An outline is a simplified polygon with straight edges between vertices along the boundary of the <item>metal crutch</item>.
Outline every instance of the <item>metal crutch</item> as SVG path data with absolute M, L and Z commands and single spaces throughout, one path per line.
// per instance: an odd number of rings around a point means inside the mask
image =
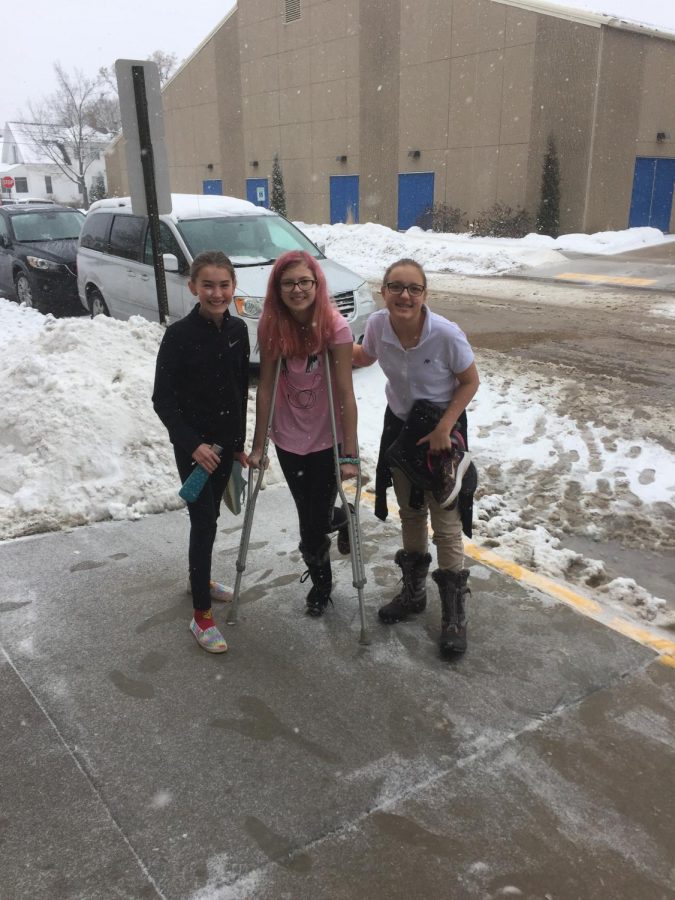
M 265 466 L 273 421 L 275 402 L 282 360 L 280 356 L 277 362 L 274 377 L 263 448 L 260 464 L 254 489 L 250 491 L 250 473 L 249 477 L 249 487 L 236 566 L 237 573 L 233 592 L 232 603 L 226 619 L 227 625 L 236 625 L 238 612 L 241 580 L 246 567 L 246 561 L 256 501 L 265 475 Z
M 359 466 L 356 481 L 356 491 L 352 510 L 347 500 L 342 483 L 340 472 L 338 440 L 332 386 L 329 350 L 324 352 L 324 363 L 332 431 L 335 469 L 338 489 L 347 517 L 347 522 L 350 541 L 350 553 L 353 577 L 353 586 L 357 588 L 361 623 L 360 644 L 368 646 L 371 642 L 366 629 L 365 607 L 362 588 L 366 585 L 365 569 L 363 560 L 360 529 L 359 510 L 362 484 L 361 471 Z M 358 441 L 355 450 L 358 456 Z

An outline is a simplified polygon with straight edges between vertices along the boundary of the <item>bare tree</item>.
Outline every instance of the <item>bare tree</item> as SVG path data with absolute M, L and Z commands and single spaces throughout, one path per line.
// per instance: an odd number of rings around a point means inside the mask
M 116 94 L 112 95 L 101 91 L 99 85 L 99 92 L 88 117 L 88 123 L 95 131 L 115 135 L 119 133 L 121 129 L 121 119 L 118 99 Z
M 101 135 L 91 123 L 97 121 L 96 106 L 100 99 L 97 79 L 87 78 L 79 69 L 69 74 L 60 63 L 54 63 L 58 90 L 41 101 L 28 103 L 30 121 L 20 120 L 27 138 L 37 151 L 55 164 L 66 177 L 78 186 L 85 209 L 89 205 L 85 176 L 92 162 L 100 156 Z
M 155 50 L 147 59 L 153 62 L 158 66 L 160 85 L 163 87 L 173 74 L 177 65 L 177 58 L 175 54 L 166 52 L 159 50 Z
M 114 67 L 101 67 L 96 78 L 89 78 L 76 69 L 70 74 L 58 61 L 54 65 L 57 81 L 57 89 L 52 95 L 28 104 L 29 118 L 19 120 L 27 139 L 37 152 L 59 168 L 64 175 L 78 186 L 84 207 L 88 209 L 89 201 L 85 177 L 92 162 L 99 157 L 103 135 L 115 135 L 122 129 Z M 177 64 L 177 55 L 156 50 L 147 58 L 158 66 L 160 81 L 162 85 L 170 78 Z

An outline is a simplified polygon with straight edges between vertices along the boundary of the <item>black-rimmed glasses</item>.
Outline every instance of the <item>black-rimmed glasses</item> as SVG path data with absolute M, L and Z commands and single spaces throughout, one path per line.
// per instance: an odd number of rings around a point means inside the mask
M 291 292 L 296 285 L 304 292 L 308 292 L 317 284 L 316 280 L 309 277 L 305 277 L 297 280 L 285 279 L 280 281 L 280 287 L 283 292 Z
M 401 295 L 406 289 L 410 297 L 419 297 L 424 293 L 425 289 L 424 285 L 414 284 L 409 284 L 407 285 L 401 282 L 386 282 L 386 287 L 389 292 L 396 295 Z

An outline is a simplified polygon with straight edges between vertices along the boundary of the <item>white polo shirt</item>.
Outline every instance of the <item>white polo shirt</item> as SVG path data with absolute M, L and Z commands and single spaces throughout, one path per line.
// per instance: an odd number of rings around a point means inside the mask
M 369 357 L 377 359 L 387 378 L 386 393 L 388 405 L 396 416 L 403 419 L 407 417 L 415 401 L 419 399 L 426 399 L 445 409 L 449 405 L 458 383 L 454 373 L 465 371 L 474 362 L 474 355 L 465 335 L 457 325 L 434 313 L 427 307 L 421 336 L 417 346 L 406 350 L 402 346 L 392 327 L 387 309 L 379 309 L 369 317 L 363 342 L 363 349 Z

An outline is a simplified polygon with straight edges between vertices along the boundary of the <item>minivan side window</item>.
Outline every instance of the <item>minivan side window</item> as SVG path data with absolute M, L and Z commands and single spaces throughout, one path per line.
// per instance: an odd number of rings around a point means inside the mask
M 178 260 L 178 271 L 182 274 L 188 271 L 188 262 L 175 237 L 168 226 L 164 222 L 160 222 L 160 252 L 163 254 L 167 253 L 174 254 Z M 153 265 L 153 259 L 150 229 L 148 229 L 145 244 L 144 262 L 148 265 Z
M 80 239 L 80 245 L 85 248 L 101 252 L 108 252 L 108 236 L 112 219 L 112 214 L 104 213 L 87 216 Z
M 127 259 L 140 262 L 142 250 L 142 240 L 148 220 L 143 217 L 128 215 L 119 215 L 114 217 L 110 237 L 110 253 Z

